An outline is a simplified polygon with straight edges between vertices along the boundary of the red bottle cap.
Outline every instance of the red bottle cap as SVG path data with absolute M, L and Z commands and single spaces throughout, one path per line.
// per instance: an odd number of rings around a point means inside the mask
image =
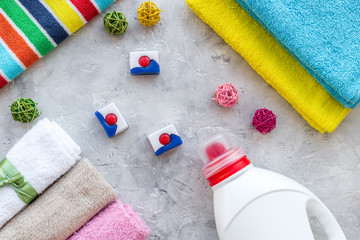
M 205 164 L 203 170 L 204 176 L 208 179 L 210 186 L 214 186 L 219 183 L 241 170 L 247 166 L 252 163 L 247 159 L 246 155 L 241 148 L 237 147 L 233 147 L 229 141 L 226 137 L 222 135 L 218 135 L 200 146 L 200 154 Z

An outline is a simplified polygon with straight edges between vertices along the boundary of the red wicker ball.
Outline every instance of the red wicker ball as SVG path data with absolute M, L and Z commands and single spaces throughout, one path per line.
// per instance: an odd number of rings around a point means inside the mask
M 260 133 L 265 135 L 266 134 L 272 131 L 276 126 L 276 115 L 271 111 L 267 109 L 263 108 L 264 109 L 260 109 L 256 110 L 254 115 L 252 123 L 253 125 Z

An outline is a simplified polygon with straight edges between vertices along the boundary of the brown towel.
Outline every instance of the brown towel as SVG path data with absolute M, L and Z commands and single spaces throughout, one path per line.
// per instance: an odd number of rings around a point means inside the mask
M 95 215 L 110 202 L 116 198 L 116 192 L 100 175 L 87 159 L 83 159 L 72 168 L 71 170 L 48 189 L 36 200 L 10 221 L 0 230 L 0 240 L 65 240 Z

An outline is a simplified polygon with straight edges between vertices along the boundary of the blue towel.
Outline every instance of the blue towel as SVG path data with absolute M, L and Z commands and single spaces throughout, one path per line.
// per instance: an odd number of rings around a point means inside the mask
M 276 38 L 278 42 L 294 56 L 299 62 L 325 89 L 343 105 L 348 108 L 354 108 L 359 104 L 360 100 L 360 0 L 236 0 L 246 11 Z

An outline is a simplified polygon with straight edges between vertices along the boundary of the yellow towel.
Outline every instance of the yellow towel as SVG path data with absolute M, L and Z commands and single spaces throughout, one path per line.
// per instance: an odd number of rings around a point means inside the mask
M 242 8 L 237 4 L 235 0 L 186 0 L 189 7 L 206 23 L 216 32 L 235 50 L 242 55 L 245 59 L 259 75 L 282 95 L 303 117 L 311 126 L 322 133 L 334 131 L 350 110 L 345 108 L 332 97 L 278 42 L 259 24 Z

